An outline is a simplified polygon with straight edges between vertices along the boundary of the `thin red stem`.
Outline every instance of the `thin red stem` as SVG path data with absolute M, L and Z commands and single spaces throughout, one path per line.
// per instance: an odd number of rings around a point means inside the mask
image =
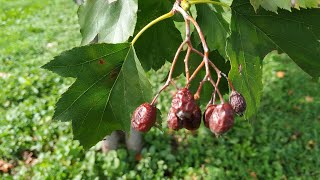
M 204 65 L 205 63 L 203 60 L 201 63 L 194 72 L 191 76 L 188 82 L 189 85 L 190 83 L 193 79 L 194 79 L 197 74 L 201 69 Z
M 193 24 L 197 31 L 199 35 L 200 39 L 201 40 L 204 52 L 204 56 L 203 61 L 205 62 L 206 74 L 205 78 L 210 78 L 211 76 L 209 68 L 209 64 L 208 60 L 209 50 L 207 44 L 205 40 L 205 38 L 199 25 L 195 20 L 195 19 L 190 16 L 189 15 L 186 11 L 183 10 L 180 6 L 176 5 L 173 7 L 184 17 L 185 21 L 189 21 Z
M 189 60 L 191 52 L 192 44 L 191 46 L 190 35 L 190 21 L 186 20 L 185 22 L 186 28 L 186 39 L 188 46 L 187 52 L 184 60 L 185 66 L 186 79 L 187 83 L 188 84 L 190 76 L 189 69 Z
M 169 86 L 171 81 L 172 81 L 172 77 L 173 71 L 174 69 L 179 56 L 183 48 L 183 47 L 187 42 L 186 40 L 182 42 L 179 47 L 172 62 L 172 63 L 169 73 L 166 83 L 165 83 L 155 96 L 152 101 L 151 104 L 152 106 L 155 103 L 161 92 Z
M 206 79 L 204 78 L 200 83 L 198 88 L 194 96 L 194 99 L 197 100 L 200 98 L 200 94 L 204 83 L 205 83 Z
M 235 89 L 231 81 L 227 76 L 227 75 L 221 72 L 220 74 L 227 79 L 229 85 L 232 91 L 235 91 Z
M 212 78 L 209 79 L 209 80 L 214 87 L 216 91 L 217 89 L 217 93 L 220 99 L 221 103 L 224 103 L 224 101 L 223 97 L 220 92 L 218 88 L 216 83 L 212 80 Z

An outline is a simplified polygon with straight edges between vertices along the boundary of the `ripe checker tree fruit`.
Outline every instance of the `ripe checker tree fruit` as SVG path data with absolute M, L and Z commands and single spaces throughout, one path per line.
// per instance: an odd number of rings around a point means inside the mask
M 195 109 L 197 105 L 191 92 L 187 88 L 183 88 L 179 90 L 178 91 L 172 100 L 171 106 L 175 111 L 176 116 L 180 119 L 182 120 L 186 119 L 191 118 L 192 114 Z
M 218 136 L 226 132 L 233 127 L 234 123 L 234 113 L 232 107 L 229 103 L 224 103 L 216 106 L 216 107 L 212 113 L 211 117 L 209 119 L 209 126 L 211 131 L 217 136 Z
M 183 124 L 182 120 L 177 117 L 176 115 L 176 111 L 175 109 L 171 107 L 169 112 L 168 119 L 167 124 L 168 122 L 168 127 L 173 130 L 178 130 L 183 128 Z
M 188 88 L 183 88 L 179 90 L 178 90 L 173 99 L 172 100 L 170 112 L 168 118 L 168 126 L 170 129 L 177 130 L 181 129 L 183 127 L 189 130 L 194 130 L 198 129 L 201 123 L 201 111 L 199 107 L 196 103 L 192 94 L 189 90 Z
M 201 111 L 199 107 L 200 106 L 195 106 L 195 108 L 190 118 L 187 118 L 183 120 L 183 127 L 187 129 L 188 130 L 197 130 L 199 127 L 201 123 Z
M 237 91 L 233 90 L 230 95 L 229 97 L 229 101 L 234 111 L 237 115 L 242 116 L 246 109 L 246 101 L 244 97 L 239 93 Z
M 134 111 L 131 121 L 131 126 L 136 130 L 142 132 L 146 132 L 150 130 L 153 125 L 154 127 L 154 125 L 156 121 L 156 114 L 157 110 L 155 106 L 149 104 L 149 103 L 145 103 L 141 105 Z
M 217 105 L 215 104 L 209 104 L 206 109 L 203 115 L 203 120 L 204 124 L 208 129 L 209 127 L 209 120 L 211 116 Z

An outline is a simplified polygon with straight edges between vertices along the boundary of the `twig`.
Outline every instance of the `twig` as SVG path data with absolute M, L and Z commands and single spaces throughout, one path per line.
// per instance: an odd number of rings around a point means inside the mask
M 185 66 L 186 79 L 187 83 L 188 84 L 190 76 L 188 64 L 190 63 L 188 63 L 190 56 L 192 47 L 190 39 L 190 21 L 186 20 L 185 19 L 186 29 L 186 38 L 185 40 L 187 41 L 188 47 L 186 55 L 184 60 Z
M 235 89 L 231 81 L 227 76 L 227 75 L 222 72 L 220 73 L 225 79 L 226 77 L 226 81 L 227 80 L 230 87 L 232 91 L 235 91 Z
M 188 65 L 189 64 L 188 61 L 189 63 L 189 58 L 191 53 L 191 49 L 188 47 L 185 59 L 184 58 L 185 68 L 186 78 L 187 84 L 188 84 L 190 76 Z
M 200 94 L 204 83 L 205 83 L 206 79 L 204 78 L 200 83 L 198 88 L 194 96 L 194 99 L 197 100 L 200 98 Z
M 169 73 L 166 83 L 165 83 L 155 96 L 151 103 L 152 106 L 156 101 L 161 92 L 169 86 L 171 81 L 172 81 L 172 77 L 173 71 L 175 67 L 175 65 L 182 50 L 184 45 L 188 42 L 186 40 L 182 42 L 177 51 L 173 60 Z
M 218 74 L 222 73 L 221 72 L 212 62 L 209 58 L 209 63 L 213 68 L 216 72 Z M 199 51 L 198 50 L 193 48 L 192 51 L 203 57 L 204 57 L 204 54 L 203 54 Z
M 189 21 L 193 24 L 197 31 L 201 41 L 204 52 L 204 54 L 203 54 L 195 49 L 193 48 L 192 47 L 192 51 L 202 55 L 204 64 L 205 66 L 206 74 L 204 78 L 200 83 L 199 87 L 195 96 L 197 99 L 200 95 L 200 92 L 202 88 L 204 82 L 208 80 L 214 86 L 215 90 L 218 94 L 221 102 L 224 102 L 223 98 L 217 86 L 212 79 L 209 67 L 209 57 L 208 59 L 209 54 L 209 50 L 202 31 L 199 25 L 195 20 L 195 19 L 188 15 L 181 7 L 176 4 L 175 4 L 174 8 L 180 13 L 181 13 L 184 18 L 186 22 Z M 187 86 L 190 82 L 200 70 L 203 67 L 202 62 L 195 71 L 189 80 L 187 84 Z M 213 64 L 210 64 L 215 70 L 218 73 L 216 74 L 220 74 L 220 70 L 210 61 Z M 218 75 L 218 81 L 220 81 L 221 76 Z
M 193 79 L 194 79 L 197 74 L 201 69 L 204 65 L 205 63 L 203 60 L 201 63 L 193 73 L 190 78 L 188 82 L 189 85 L 190 83 Z
M 213 102 L 213 104 L 216 100 L 216 93 L 218 92 L 218 88 L 217 89 L 216 87 L 212 95 L 213 99 L 212 98 Z M 216 84 L 217 87 L 219 86 L 220 81 L 221 77 L 218 76 Z M 219 91 L 219 93 L 220 93 L 220 92 Z
M 199 35 L 200 39 L 201 40 L 204 52 L 204 56 L 203 60 L 205 63 L 206 74 L 205 79 L 209 79 L 211 77 L 209 68 L 209 64 L 208 60 L 209 50 L 207 44 L 205 40 L 205 38 L 199 25 L 195 20 L 195 19 L 188 15 L 188 13 L 181 8 L 181 7 L 176 4 L 175 3 L 174 9 L 175 9 L 180 13 L 181 13 L 185 20 L 185 21 L 189 21 L 193 24 L 197 31 Z
M 212 78 L 209 79 L 209 80 L 214 87 L 220 99 L 221 103 L 224 103 L 224 101 L 223 97 L 220 92 L 218 88 L 216 83 L 212 80 Z

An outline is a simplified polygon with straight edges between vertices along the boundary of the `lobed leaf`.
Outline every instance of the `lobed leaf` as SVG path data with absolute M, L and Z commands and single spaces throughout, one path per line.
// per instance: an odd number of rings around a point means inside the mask
M 82 41 L 82 45 L 87 44 L 94 40 L 95 37 L 98 36 L 99 42 L 116 43 L 121 43 L 127 41 L 129 37 L 133 35 L 136 22 L 137 18 L 138 0 L 88 0 L 82 5 L 81 5 L 78 12 L 79 22 L 81 28 L 80 30 L 83 38 Z
M 77 78 L 73 85 L 64 93 L 56 105 L 54 119 L 58 119 L 62 121 L 72 121 L 74 138 L 79 140 L 82 145 L 87 149 L 115 130 L 130 131 L 130 126 L 131 112 L 142 103 L 150 100 L 152 93 L 151 87 L 137 58 L 133 47 L 127 43 L 122 44 L 95 44 L 88 46 L 78 47 L 63 53 L 47 64 L 43 68 L 50 70 L 66 77 L 73 77 Z
M 255 113 L 259 104 L 262 89 L 261 78 L 261 62 L 265 55 L 271 51 L 276 50 L 288 54 L 292 60 L 310 75 L 316 78 L 320 77 L 320 64 L 317 60 L 320 53 L 320 9 L 312 9 L 294 10 L 290 12 L 283 10 L 279 10 L 278 15 L 260 8 L 256 13 L 250 4 L 249 0 L 234 0 L 232 6 L 231 35 L 228 39 L 227 52 L 231 62 L 231 70 L 229 74 L 236 88 L 244 95 L 248 102 L 248 109 L 245 116 L 249 117 Z
M 320 3 L 320 0 L 250 0 L 251 3 L 255 10 L 257 10 L 260 6 L 267 10 L 275 12 L 277 12 L 278 8 L 287 10 L 291 11 L 292 6 L 293 7 L 297 9 L 304 8 L 317 8 Z

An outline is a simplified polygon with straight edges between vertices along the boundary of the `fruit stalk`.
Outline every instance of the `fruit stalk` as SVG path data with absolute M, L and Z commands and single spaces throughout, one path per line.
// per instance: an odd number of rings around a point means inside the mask
M 190 16 L 189 15 L 186 11 L 183 10 L 180 6 L 176 6 L 176 8 L 175 9 L 184 17 L 185 21 L 190 21 L 195 27 L 198 33 L 203 47 L 204 53 L 203 61 L 205 62 L 206 75 L 205 78 L 208 79 L 211 77 L 211 74 L 210 74 L 208 58 L 209 54 L 209 49 L 205 40 L 205 38 L 199 25 L 195 20 L 195 19 Z
M 182 42 L 179 47 L 172 62 L 172 63 L 169 73 L 166 83 L 163 86 L 155 96 L 151 103 L 152 106 L 155 103 L 161 92 L 169 86 L 171 81 L 172 81 L 172 77 L 173 71 L 175 67 L 175 65 L 182 50 L 184 45 L 187 43 L 187 40 L 186 40 Z
M 181 7 L 176 4 L 175 3 L 174 9 L 175 9 L 184 17 L 186 24 L 190 22 L 194 25 L 198 33 L 203 47 L 204 53 L 205 54 L 203 54 L 192 47 L 191 43 L 190 44 L 188 47 L 188 51 L 190 47 L 191 48 L 192 48 L 192 51 L 202 55 L 206 71 L 206 74 L 202 82 L 201 81 L 197 92 L 195 96 L 197 99 L 200 95 L 200 92 L 204 83 L 204 81 L 210 81 L 211 83 L 215 88 L 215 92 L 217 92 L 220 98 L 221 102 L 223 102 L 223 99 L 221 94 L 217 87 L 218 83 L 216 85 L 214 82 L 211 77 L 211 75 L 209 67 L 209 57 L 208 59 L 209 54 L 209 50 L 202 31 L 199 25 L 195 20 L 195 19 L 188 15 Z M 218 77 L 217 83 L 218 82 L 220 82 L 220 77 L 221 79 L 220 72 L 221 72 L 210 60 L 211 64 L 210 65 L 214 68 L 217 73 Z M 200 70 L 203 65 L 201 62 L 200 67 L 201 68 L 197 68 L 195 72 L 196 73 Z M 191 77 L 187 82 L 187 87 L 190 82 Z M 195 77 L 195 73 L 192 77 L 193 78 Z M 189 27 L 187 27 L 187 31 Z
M 185 21 L 186 29 L 186 38 L 188 46 L 187 52 L 184 60 L 185 66 L 186 79 L 187 83 L 188 84 L 190 76 L 188 65 L 190 63 L 188 63 L 190 56 L 190 55 L 192 51 L 192 45 L 190 39 L 190 21 L 186 20 L 188 21 Z
M 218 79 L 217 77 L 217 83 L 214 85 L 213 86 L 215 87 L 214 96 L 213 94 L 214 98 L 216 93 L 217 93 L 219 97 L 221 102 L 223 102 L 223 98 L 221 94 L 219 89 L 218 88 L 219 83 L 221 78 L 221 74 L 222 72 L 215 66 L 213 62 L 209 59 L 209 63 L 212 68 L 216 71 Z M 202 62 L 197 68 L 190 78 L 189 80 L 189 84 L 191 81 L 201 69 L 204 65 L 204 61 L 202 61 Z M 203 54 L 199 51 L 193 48 L 192 51 L 203 57 L 204 57 L 204 54 Z M 201 90 L 203 84 L 200 84 L 198 89 L 198 91 L 200 87 L 200 89 L 199 94 Z M 215 98 L 214 99 L 215 101 Z

